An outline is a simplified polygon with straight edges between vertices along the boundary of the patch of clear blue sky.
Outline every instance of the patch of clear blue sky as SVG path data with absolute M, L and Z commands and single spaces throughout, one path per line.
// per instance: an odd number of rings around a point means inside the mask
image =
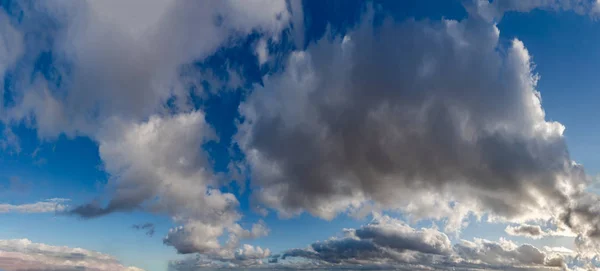
M 542 75 L 537 88 L 542 94 L 542 104 L 547 114 L 547 119 L 558 121 L 566 126 L 565 134 L 572 157 L 578 162 L 584 165 L 588 173 L 593 174 L 599 173 L 600 167 L 600 123 L 598 119 L 598 103 L 600 96 L 600 78 L 598 74 L 600 63 L 600 51 L 598 46 L 600 42 L 600 21 L 594 20 L 589 17 L 576 14 L 572 12 L 557 12 L 537 10 L 527 13 L 508 13 L 498 26 L 501 32 L 501 36 L 507 39 L 517 38 L 523 41 L 532 56 L 536 66 L 535 71 Z
M 600 43 L 600 23 L 570 12 L 535 11 L 528 13 L 508 13 L 499 25 L 503 44 L 516 37 L 522 40 L 532 55 L 541 77 L 538 88 L 542 93 L 543 105 L 549 119 L 565 124 L 568 144 L 574 159 L 584 164 L 590 173 L 597 173 L 600 168 L 598 136 L 600 132 L 595 115 L 600 94 L 596 89 L 600 83 L 597 74 L 600 52 L 597 48 Z M 76 246 L 100 251 L 114 255 L 126 264 L 135 265 L 151 271 L 165 270 L 165 262 L 176 257 L 173 249 L 163 245 L 161 239 L 172 225 L 169 218 L 138 212 L 111 215 L 91 220 L 82 220 L 67 216 L 10 214 L 1 216 L 0 239 L 28 238 L 33 241 L 56 245 Z M 55 140 L 39 141 L 35 131 L 21 125 L 11 127 L 20 138 L 22 151 L 19 155 L 0 154 L 0 184 L 7 185 L 12 177 L 16 176 L 23 182 L 31 184 L 31 189 L 19 193 L 0 191 L 0 201 L 16 204 L 32 202 L 54 197 L 71 198 L 75 205 L 96 198 L 109 177 L 102 171 L 96 143 L 86 137 L 68 138 L 62 136 Z M 216 55 L 201 63 L 194 64 L 195 68 L 216 70 L 218 76 L 227 81 L 225 61 L 247 79 L 241 88 L 231 89 L 201 98 L 196 97 L 195 104 L 206 112 L 207 121 L 214 127 L 222 141 L 205 144 L 205 149 L 211 154 L 216 171 L 224 171 L 229 161 L 243 159 L 242 155 L 234 149 L 230 150 L 232 136 L 236 131 L 234 121 L 239 118 L 237 107 L 253 84 L 260 84 L 261 75 L 273 72 L 257 66 L 251 43 L 260 36 L 254 35 L 240 41 L 232 48 L 220 50 Z M 277 252 L 294 247 L 303 247 L 317 240 L 323 240 L 340 233 L 343 228 L 357 227 L 369 219 L 357 220 L 343 215 L 329 222 L 306 214 L 290 219 L 279 219 L 273 212 L 264 218 L 250 211 L 249 202 L 250 190 L 242 190 L 234 184 L 221 189 L 236 193 L 241 203 L 241 210 L 245 215 L 241 225 L 247 226 L 263 218 L 271 230 L 269 236 L 248 242 Z M 343 1 L 315 1 L 305 1 L 305 45 L 322 38 L 328 28 L 334 33 L 343 33 L 357 22 L 365 7 L 364 2 L 355 0 Z M 411 17 L 418 19 L 460 19 L 467 15 L 458 0 L 431 0 L 391 1 L 375 1 L 375 7 L 379 7 L 399 21 Z M 476 236 L 496 240 L 503 235 L 504 225 L 473 224 L 462 231 L 461 237 L 469 239 Z M 133 230 L 130 225 L 151 222 L 156 224 L 156 235 L 150 238 L 142 232 Z M 271 44 L 271 49 L 282 50 L 277 57 L 282 59 L 295 47 L 285 34 L 282 44 Z M 42 74 L 48 73 L 52 66 L 52 55 L 48 53 L 39 56 L 38 69 Z M 565 240 L 545 239 L 541 245 L 564 245 Z M 421 222 L 418 226 L 430 226 L 432 222 Z M 214 90 L 222 87 L 208 86 Z M 18 13 L 13 18 L 18 21 Z

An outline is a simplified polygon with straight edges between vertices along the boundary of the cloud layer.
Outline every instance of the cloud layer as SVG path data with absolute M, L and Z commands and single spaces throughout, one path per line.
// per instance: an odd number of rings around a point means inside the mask
M 240 149 L 242 158 L 229 166 L 240 170 L 242 187 L 250 176 L 251 205 L 272 210 L 284 218 L 306 212 L 329 221 L 341 214 L 365 215 L 371 211 L 400 210 L 413 220 L 432 219 L 446 222 L 443 229 L 415 229 L 401 221 L 384 216 L 363 227 L 346 231 L 346 236 L 312 244 L 310 248 L 285 251 L 280 259 L 301 258 L 313 264 L 337 267 L 348 265 L 389 266 L 404 263 L 409 270 L 429 267 L 492 268 L 563 268 L 564 259 L 529 245 L 518 245 L 506 240 L 495 242 L 479 239 L 452 244 L 445 232 L 459 233 L 470 216 L 512 224 L 505 229 L 508 234 L 537 238 L 562 234 L 575 235 L 581 257 L 590 258 L 599 251 L 600 197 L 586 192 L 587 178 L 582 167 L 570 158 L 561 123 L 546 120 L 533 63 L 525 45 L 517 39 L 504 41 L 496 24 L 507 11 L 527 12 L 536 8 L 573 11 L 594 16 L 598 11 L 598 2 L 581 0 L 499 1 L 464 1 L 468 16 L 460 20 L 391 20 L 370 7 L 353 29 L 341 36 L 328 36 L 292 52 L 270 52 L 287 35 L 294 36 L 293 44 L 304 44 L 301 6 L 298 2 L 262 0 L 250 1 L 150 1 L 117 5 L 112 1 L 76 2 L 41 2 L 17 1 L 14 8 L 0 14 L 0 74 L 10 73 L 0 91 L 0 119 L 4 125 L 0 149 L 19 151 L 18 141 L 9 126 L 22 124 L 37 131 L 40 140 L 52 140 L 61 135 L 89 137 L 98 144 L 104 171 L 110 175 L 106 193 L 93 202 L 70 209 L 67 213 L 90 219 L 116 212 L 144 211 L 170 216 L 176 225 L 162 240 L 181 254 L 198 254 L 170 266 L 176 270 L 193 270 L 218 263 L 220 267 L 261 266 L 271 255 L 270 249 L 242 244 L 244 240 L 266 236 L 270 231 L 262 220 L 244 229 L 237 196 L 223 189 L 224 177 L 214 172 L 214 159 L 204 146 L 223 140 L 194 100 L 205 95 L 197 78 L 190 78 L 189 67 L 239 40 L 254 35 L 258 37 L 252 48 L 259 66 L 269 68 L 275 58 L 285 60 L 282 67 L 265 73 L 260 83 L 253 86 L 238 108 L 240 116 L 230 152 Z M 26 205 L 0 205 L 0 212 L 34 212 L 68 211 L 65 203 L 53 200 Z M 26 254 L 37 245 L 18 240 L 25 250 L 5 252 L 23 264 L 38 264 Z M 63 255 L 54 255 L 47 259 L 61 268 Z M 100 270 L 121 270 L 116 260 L 107 258 L 112 266 Z
M 112 256 L 79 248 L 74 248 L 54 246 L 39 243 L 35 243 L 26 239 L 16 239 L 14 240 L 0 240 L 0 269 L 8 271 L 73 271 L 77 270 L 96 271 L 144 271 L 136 267 L 127 267 L 122 265 Z
M 229 268 L 240 267 L 269 270 L 394 270 L 568 270 L 580 268 L 573 252 L 567 249 L 546 247 L 541 249 L 528 244 L 518 245 L 511 241 L 502 238 L 497 242 L 481 239 L 476 239 L 472 241 L 462 240 L 453 245 L 447 235 L 434 228 L 415 229 L 401 221 L 387 216 L 376 215 L 373 221 L 357 229 L 346 229 L 343 237 L 332 237 L 326 240 L 313 243 L 308 247 L 287 250 L 280 255 L 274 255 L 269 263 L 253 262 L 242 265 L 230 263 Z M 218 262 L 198 259 L 194 260 L 174 262 L 170 265 L 171 270 L 182 271 L 199 270 L 221 266 Z

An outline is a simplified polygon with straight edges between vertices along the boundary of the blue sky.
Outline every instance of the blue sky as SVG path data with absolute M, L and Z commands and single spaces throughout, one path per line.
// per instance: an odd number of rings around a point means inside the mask
M 46 2 L 0 1 L 0 71 L 2 75 L 0 116 L 0 270 L 127 270 L 168 271 L 224 269 L 362 269 L 474 268 L 484 270 L 573 270 L 596 265 L 599 248 L 597 177 L 600 167 L 596 111 L 600 34 L 600 3 L 592 0 L 512 1 L 508 0 L 340 1 L 261 0 L 209 2 L 163 1 Z

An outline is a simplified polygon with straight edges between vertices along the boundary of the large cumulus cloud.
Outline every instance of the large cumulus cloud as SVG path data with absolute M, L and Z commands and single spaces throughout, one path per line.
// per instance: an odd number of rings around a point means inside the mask
M 237 37 L 242 37 L 256 31 L 276 35 L 287 25 L 289 15 L 284 1 L 269 1 L 268 6 L 260 1 L 228 1 L 206 2 L 184 1 L 132 1 L 123 5 L 117 4 L 113 1 L 82 1 L 72 2 L 50 1 L 39 2 L 13 1 L 10 9 L 21 17 L 20 21 L 13 20 L 14 26 L 7 26 L 6 39 L 17 43 L 20 39 L 11 36 L 22 35 L 28 37 L 23 46 L 26 50 L 15 50 L 11 44 L 3 45 L 19 62 L 19 69 L 14 72 L 10 89 L 5 90 L 11 102 L 2 106 L 7 113 L 2 117 L 8 122 L 25 121 L 35 127 L 41 137 L 55 137 L 63 133 L 69 135 L 83 134 L 94 137 L 97 132 L 107 128 L 104 121 L 116 116 L 122 118 L 140 121 L 158 112 L 165 111 L 167 101 L 180 110 L 190 109 L 186 80 L 180 77 L 182 66 L 205 58 Z M 251 17 L 239 15 L 258 8 L 261 12 L 253 12 Z M 47 61 L 45 70 L 36 70 L 43 61 Z M 9 20 L 1 19 L 6 26 Z
M 366 14 L 356 28 L 343 37 L 324 38 L 306 50 L 292 53 L 283 73 L 264 78 L 264 87 L 258 87 L 239 109 L 245 120 L 239 126 L 237 142 L 246 155 L 259 201 L 283 214 L 295 214 L 305 210 L 328 220 L 338 213 L 372 204 L 385 209 L 400 209 L 418 218 L 447 218 L 449 229 L 457 229 L 468 214 L 489 214 L 491 220 L 527 221 L 540 220 L 564 224 L 564 217 L 582 197 L 586 179 L 583 169 L 570 158 L 564 139 L 564 125 L 545 119 L 541 96 L 536 87 L 539 78 L 534 72 L 530 54 L 520 40 L 502 41 L 496 26 L 477 13 L 470 13 L 468 18 L 461 20 L 385 22 L 375 28 L 373 16 Z M 582 218 L 577 223 L 590 225 L 594 220 Z
M 98 144 L 104 170 L 110 175 L 105 194 L 92 203 L 79 206 L 68 212 L 86 218 L 93 218 L 111 213 L 141 210 L 170 215 L 179 226 L 171 230 L 164 239 L 165 244 L 173 246 L 181 253 L 203 253 L 234 258 L 241 239 L 264 236 L 268 231 L 264 223 L 257 223 L 250 229 L 244 229 L 237 222 L 241 219 L 235 194 L 220 192 L 220 182 L 212 171 L 212 161 L 202 146 L 210 140 L 219 141 L 211 127 L 206 123 L 204 113 L 193 104 L 192 99 L 201 95 L 190 90 L 195 81 L 182 75 L 191 64 L 203 60 L 221 48 L 253 33 L 264 35 L 265 39 L 278 36 L 289 23 L 290 15 L 285 1 L 127 1 L 79 1 L 75 2 L 55 1 L 4 1 L 2 6 L 10 16 L 0 13 L 2 35 L 0 41 L 0 72 L 10 72 L 9 81 L 1 91 L 0 121 L 9 126 L 23 124 L 36 130 L 40 140 L 51 140 L 61 135 L 70 137 L 78 135 L 88 136 Z M 217 239 L 225 235 L 226 245 Z

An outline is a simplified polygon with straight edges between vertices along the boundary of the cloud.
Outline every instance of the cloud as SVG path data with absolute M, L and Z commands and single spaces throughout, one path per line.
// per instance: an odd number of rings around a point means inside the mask
M 437 230 L 424 228 L 419 230 L 415 229 L 400 221 L 386 216 L 377 217 L 370 223 L 358 229 L 347 229 L 345 238 L 334 238 L 321 242 L 312 243 L 309 249 L 293 249 L 282 253 L 282 260 L 291 257 L 300 257 L 320 261 L 331 264 L 358 264 L 383 263 L 387 264 L 398 263 L 411 263 L 420 261 L 423 257 L 432 258 L 436 255 L 449 255 L 452 251 L 451 242 L 445 234 Z
M 114 1 L 90 2 L 42 2 L 16 1 L 11 4 L 11 16 L 18 14 L 19 20 L 0 17 L 0 28 L 8 30 L 2 35 L 13 35 L 16 43 L 19 35 L 29 37 L 14 51 L 5 43 L 0 48 L 0 58 L 5 59 L 4 52 L 18 63 L 5 96 L 10 98 L 10 103 L 0 103 L 1 120 L 8 125 L 23 124 L 36 130 L 40 139 L 51 140 L 61 135 L 69 137 L 84 135 L 97 142 L 104 169 L 110 177 L 107 194 L 90 203 L 74 207 L 67 212 L 88 219 L 113 213 L 140 210 L 169 215 L 179 226 L 172 229 L 164 239 L 164 243 L 173 246 L 181 253 L 202 253 L 232 257 L 243 239 L 263 236 L 267 231 L 263 223 L 259 223 L 250 230 L 243 229 L 237 222 L 241 217 L 235 195 L 220 190 L 221 180 L 212 173 L 212 160 L 203 149 L 203 144 L 218 139 L 205 120 L 204 113 L 195 107 L 189 84 L 192 80 L 181 75 L 191 65 L 253 33 L 263 35 L 265 39 L 277 38 L 289 24 L 290 16 L 285 0 L 200 2 L 192 1 L 133 1 L 117 6 Z M 228 235 L 226 243 L 222 245 L 219 237 Z
M 153 223 L 146 223 L 142 224 L 136 224 L 131 227 L 137 230 L 145 230 L 147 235 L 152 237 L 154 235 L 155 231 L 155 227 Z
M 222 1 L 214 2 L 176 1 L 132 1 L 122 5 L 113 5 L 111 1 L 93 2 L 58 2 L 54 1 L 35 3 L 20 1 L 15 4 L 15 9 L 20 9 L 22 22 L 13 26 L 19 34 L 36 37 L 28 40 L 24 46 L 27 50 L 13 79 L 16 86 L 9 95 L 13 101 L 7 108 L 3 105 L 7 121 L 27 123 L 34 127 L 41 138 L 53 138 L 61 134 L 71 135 L 82 134 L 95 138 L 96 132 L 111 128 L 104 122 L 112 118 L 141 121 L 156 113 L 167 112 L 168 103 L 180 110 L 189 110 L 192 106 L 185 80 L 180 77 L 182 66 L 201 60 L 237 38 L 255 31 L 269 35 L 278 35 L 287 25 L 289 15 L 284 1 L 264 1 Z M 35 64 L 43 54 L 49 55 L 48 71 L 35 70 Z M 34 81 L 24 75 L 34 74 Z M 120 22 L 128 26 L 121 28 Z M 249 17 L 247 11 L 254 11 Z
M 334 237 L 322 242 L 316 242 L 304 249 L 292 249 L 283 253 L 281 257 L 282 261 L 273 261 L 272 269 L 285 268 L 291 268 L 298 264 L 303 265 L 307 262 L 289 261 L 290 257 L 306 259 L 312 261 L 312 267 L 303 266 L 302 269 L 383 269 L 390 268 L 402 270 L 558 270 L 567 268 L 567 261 L 572 262 L 574 254 L 567 249 L 546 247 L 543 251 L 529 244 L 518 245 L 509 240 L 501 239 L 497 242 L 481 239 L 470 241 L 462 240 L 452 246 L 445 234 L 434 229 L 415 229 L 400 221 L 386 216 L 376 216 L 372 222 L 357 229 L 347 229 L 345 237 L 341 238 Z M 361 237 L 359 232 L 371 232 Z
M 210 159 L 201 146 L 214 137 L 214 132 L 206 122 L 204 114 L 200 110 L 171 116 L 153 116 L 145 123 L 117 121 L 113 122 L 113 128 L 98 135 L 100 156 L 104 163 L 104 170 L 111 175 L 107 190 L 111 196 L 107 203 L 97 202 L 75 207 L 69 213 L 86 218 L 92 218 L 119 211 L 123 212 L 142 210 L 171 216 L 174 222 L 181 225 L 170 230 L 164 239 L 164 244 L 172 246 L 181 254 L 198 253 L 232 258 L 241 240 L 266 235 L 267 229 L 263 222 L 256 223 L 250 230 L 245 230 L 237 223 L 241 218 L 238 208 L 239 203 L 235 195 L 212 187 L 219 187 L 219 178 L 212 173 Z M 228 239 L 223 244 L 219 238 L 226 235 Z
M 208 268 L 219 268 L 228 269 L 241 267 L 246 268 L 269 268 L 266 264 L 265 259 L 272 255 L 271 254 L 270 250 L 245 244 L 241 248 L 237 249 L 233 255 L 220 256 L 216 255 L 209 256 L 205 255 L 198 255 L 195 257 L 189 257 L 183 260 L 171 261 L 169 264 L 169 270 L 178 271 L 185 271 L 202 270 Z
M 470 215 L 517 223 L 549 220 L 580 235 L 576 244 L 593 251 L 600 227 L 598 199 L 584 192 L 586 178 L 582 168 L 570 158 L 563 134 L 564 125 L 546 120 L 531 58 L 523 43 L 515 39 L 506 47 L 493 20 L 510 10 L 527 11 L 534 8 L 595 9 L 581 1 L 476 1 L 476 10 L 463 20 L 393 22 L 387 18 L 379 27 L 372 10 L 344 37 L 326 37 L 303 50 L 292 52 L 280 73 L 267 74 L 239 108 L 241 116 L 235 141 L 245 156 L 256 201 L 286 217 L 306 211 L 327 220 L 341 213 L 364 213 L 368 210 L 390 209 L 403 211 L 415 219 L 433 218 L 446 221 L 445 230 L 458 231 Z M 182 254 L 201 253 L 195 265 L 216 261 L 240 266 L 271 253 L 266 249 L 241 246 L 240 240 L 265 236 L 269 229 L 260 221 L 247 230 L 240 226 L 239 201 L 233 193 L 221 191 L 222 180 L 212 170 L 212 159 L 203 147 L 207 142 L 219 140 L 189 93 L 189 78 L 180 77 L 186 65 L 199 61 L 239 38 L 257 32 L 262 35 L 255 48 L 261 64 L 269 61 L 269 40 L 276 40 L 292 21 L 295 36 L 302 32 L 301 9 L 296 2 L 280 1 L 133 1 L 121 6 L 110 2 L 17 2 L 15 8 L 19 21 L 0 16 L 1 39 L 0 44 L 1 73 L 18 63 L 5 96 L 11 101 L 0 104 L 1 120 L 9 125 L 23 123 L 35 129 L 42 140 L 63 136 L 86 135 L 98 143 L 100 157 L 110 178 L 107 194 L 96 201 L 69 209 L 70 213 L 86 218 L 137 210 L 169 215 L 177 225 L 162 240 Z M 354 259 L 413 262 L 446 260 L 457 249 L 450 246 L 446 235 L 434 229 L 414 230 L 403 223 L 381 220 L 351 232 L 347 237 L 317 244 L 310 250 L 292 250 L 300 256 L 330 263 L 354 261 Z M 493 257 L 523 257 L 510 264 L 540 264 L 540 254 L 530 247 L 505 249 Z M 493 244 L 484 241 L 464 244 L 464 257 L 470 261 L 483 261 Z M 36 69 L 37 62 L 49 62 L 46 68 Z
M 38 271 L 50 271 L 54 270 L 59 271 L 79 270 L 94 271 L 143 271 L 142 269 L 134 267 L 127 267 L 122 265 L 112 256 L 93 251 L 77 248 L 54 246 L 39 243 L 35 243 L 26 239 L 16 239 L 12 240 L 0 240 L 0 269 L 8 271 L 21 271 L 25 270 Z
M 464 226 L 468 215 L 487 215 L 489 221 L 521 223 L 536 221 L 552 221 L 556 227 L 568 228 L 577 234 L 592 236 L 599 224 L 597 220 L 598 200 L 584 192 L 588 179 L 582 167 L 571 159 L 563 134 L 565 127 L 560 123 L 546 120 L 540 92 L 536 89 L 539 76 L 534 72 L 530 54 L 521 41 L 515 39 L 506 46 L 501 41 L 497 26 L 473 14 L 462 20 L 421 21 L 409 20 L 398 22 L 384 19 L 377 27 L 373 26 L 373 11 L 368 11 L 355 28 L 342 37 L 326 37 L 302 51 L 291 52 L 283 72 L 263 77 L 263 86 L 258 86 L 240 107 L 243 122 L 238 125 L 237 143 L 245 155 L 257 201 L 285 216 L 295 215 L 305 211 L 325 219 L 331 219 L 340 213 L 355 212 L 370 205 L 373 209 L 400 210 L 415 219 L 431 218 L 446 221 L 445 230 L 457 231 Z
M 538 239 L 546 235 L 546 232 L 542 230 L 540 226 L 538 225 L 531 225 L 523 224 L 525 225 L 511 226 L 510 225 L 506 227 L 505 232 L 509 234 L 509 235 L 520 236 L 524 236 L 529 237 L 534 239 Z
M 66 211 L 69 207 L 66 203 L 68 199 L 55 198 L 33 203 L 17 205 L 2 203 L 0 203 L 0 214 L 3 213 L 58 213 Z
M 0 120 L 3 120 L 3 106 L 5 102 L 5 91 L 4 76 L 5 72 L 13 67 L 21 56 L 24 50 L 23 45 L 23 35 L 12 26 L 9 18 L 4 10 L 0 10 L 0 33 L 2 33 L 0 36 L 0 75 L 2 75 L 0 82 Z M 0 148 L 5 150 L 7 142 L 0 142 Z M 5 137 L 10 130 L 5 127 L 4 129 Z
M 551 229 L 542 229 L 542 227 L 538 225 L 520 224 L 515 226 L 509 225 L 505 228 L 505 232 L 510 235 L 517 236 L 522 236 L 534 239 L 539 239 L 544 237 L 553 236 L 557 236 L 576 237 L 577 235 L 567 228 L 562 227 L 555 230 Z
M 573 11 L 582 15 L 586 14 L 593 17 L 597 17 L 600 12 L 600 2 L 593 0 L 535 0 L 531 1 L 511 0 L 496 0 L 492 1 L 476 0 L 471 0 L 469 1 L 465 1 L 467 10 L 473 11 L 489 21 L 500 21 L 506 12 L 529 12 L 535 9 Z
M 10 127 L 4 127 L 2 132 L 0 135 L 0 150 L 9 154 L 19 154 L 21 151 L 21 147 L 19 138 L 16 136 Z
M 467 262 L 478 263 L 484 263 L 492 266 L 496 266 L 500 267 L 505 266 L 543 266 L 546 262 L 546 254 L 535 247 L 531 245 L 526 244 L 518 246 L 512 242 L 501 238 L 500 242 L 494 242 L 476 238 L 474 242 L 462 240 L 461 243 L 455 245 L 455 250 L 458 255 Z M 554 266 L 555 262 L 550 261 Z M 560 265 L 556 267 L 562 267 Z

